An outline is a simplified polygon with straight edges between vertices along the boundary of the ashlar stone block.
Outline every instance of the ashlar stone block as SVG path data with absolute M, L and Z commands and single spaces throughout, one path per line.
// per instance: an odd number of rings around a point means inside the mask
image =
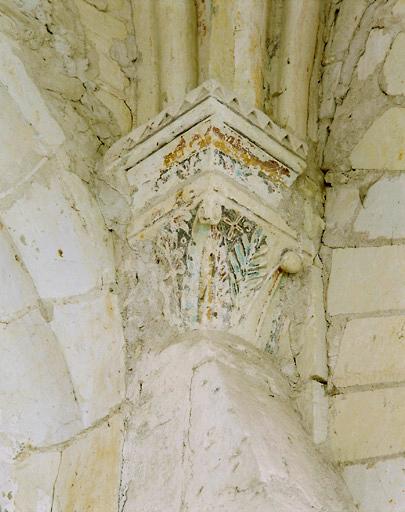
M 37 86 L 28 74 L 23 63 L 18 56 L 13 43 L 7 36 L 2 33 L 0 35 L 0 60 L 1 64 L 0 83 L 4 86 L 15 102 L 19 110 L 29 126 L 33 127 L 46 154 L 52 154 L 65 140 L 65 136 L 61 128 L 50 113 L 46 104 Z
M 339 388 L 358 385 L 365 385 L 405 381 L 405 316 L 390 316 L 388 317 L 367 318 L 351 320 L 347 324 L 340 345 L 336 364 L 332 376 L 332 382 Z
M 378 461 L 373 464 L 358 464 L 345 467 L 343 471 L 343 476 L 360 512 L 387 512 L 402 511 L 405 507 L 405 486 L 404 484 L 405 460 L 402 456 L 398 458 Z
M 396 37 L 388 54 L 384 64 L 383 71 L 385 82 L 385 90 L 387 94 L 394 95 L 401 95 L 405 94 L 405 32 L 401 32 Z
M 324 306 L 324 293 L 322 274 L 322 270 L 318 267 L 314 265 L 307 271 L 308 278 L 307 282 L 308 292 L 308 303 L 305 323 L 303 327 L 302 338 L 302 345 L 299 353 L 296 357 L 297 370 L 303 380 L 315 378 L 327 381 L 328 375 L 326 345 L 326 324 Z
M 405 388 L 390 388 L 356 392 L 339 395 L 331 398 L 330 420 L 330 444 L 335 460 L 342 462 L 353 461 L 402 453 L 405 449 L 405 432 L 404 428 L 405 408 Z
M 0 359 L 2 363 L 2 377 L 0 381 L 0 395 L 5 406 L 0 417 L 0 433 L 15 439 L 22 444 L 26 443 L 36 446 L 47 445 L 67 440 L 82 428 L 80 413 L 75 397 L 68 369 L 62 353 L 53 333 L 38 311 L 34 311 L 9 324 L 0 324 Z
M 33 284 L 31 277 L 24 267 L 14 246 L 11 239 L 4 228 L 2 229 L 0 223 L 0 279 L 2 290 L 0 297 L 0 320 L 4 321 L 8 320 L 17 312 L 34 305 L 37 301 L 38 295 Z
M 359 191 L 355 186 L 335 186 L 334 187 L 327 189 L 325 210 L 326 228 L 328 234 L 331 232 L 337 231 L 339 234 L 343 234 L 351 225 L 354 219 L 356 212 L 361 205 Z
M 11 510 L 17 512 L 21 511 L 28 512 L 44 512 L 52 509 L 54 495 L 53 490 L 61 461 L 61 453 L 57 451 L 49 451 L 51 452 L 33 453 L 13 465 L 13 473 L 15 485 L 15 490 L 12 497 L 13 507 Z
M 86 427 L 98 419 L 104 416 L 123 399 L 125 370 L 124 363 L 124 341 L 117 296 L 109 293 L 75 303 L 54 306 L 51 326 L 56 335 L 65 357 L 81 412 L 83 423 Z
M 405 307 L 405 246 L 396 245 L 396 246 L 339 249 L 334 250 L 332 254 L 332 261 L 331 272 L 327 296 L 327 307 L 329 315 L 361 313 L 372 313 L 378 311 L 398 310 Z
M 0 81 L 0 103 L 2 106 L 2 115 L 0 125 L 0 141 L 2 149 L 0 157 L 0 167 L 1 171 L 0 186 L 0 196 L 10 190 L 15 185 L 31 173 L 41 161 L 45 153 L 38 143 L 35 131 L 23 117 L 18 107 Z
M 386 111 L 373 122 L 351 153 L 351 164 L 354 169 L 397 170 L 405 170 L 405 109 L 400 107 L 392 107 Z
M 41 298 L 57 298 L 85 293 L 104 282 L 111 282 L 114 271 L 111 248 L 101 215 L 94 201 L 79 178 L 68 173 L 58 173 L 53 167 L 53 160 L 26 186 L 19 197 L 12 203 L 6 202 L 0 205 L 0 215 L 30 274 Z
M 96 512 L 109 512 L 120 509 L 119 498 L 119 490 L 123 432 L 123 421 L 121 415 L 116 415 L 91 432 L 77 440 L 63 451 L 58 477 L 55 486 L 53 508 L 53 512 L 73 512 L 77 511 Z
M 405 238 L 405 224 L 403 220 L 405 217 L 405 175 L 401 175 L 382 178 L 369 189 L 362 208 L 360 208 L 359 212 L 354 224 L 354 231 L 366 233 L 369 239 L 383 237 L 390 239 L 399 238 Z
M 367 80 L 371 74 L 374 73 L 375 69 L 384 59 L 389 47 L 391 40 L 391 36 L 389 33 L 385 33 L 384 29 L 380 28 L 376 28 L 370 31 L 369 36 L 367 40 L 365 52 L 360 59 L 357 68 L 357 73 L 360 80 Z

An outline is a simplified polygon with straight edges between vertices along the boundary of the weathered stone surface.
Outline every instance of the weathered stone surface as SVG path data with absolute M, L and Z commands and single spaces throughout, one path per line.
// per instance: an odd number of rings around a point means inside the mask
M 22 461 L 15 464 L 13 468 L 13 472 L 15 484 L 12 500 L 14 508 L 6 509 L 17 512 L 21 511 L 28 512 L 44 512 L 52 509 L 54 486 L 61 461 L 61 453 L 57 452 L 46 452 L 42 453 L 34 453 L 30 455 Z
M 113 265 L 111 249 L 101 216 L 94 201 L 80 179 L 67 173 L 57 174 L 50 164 L 29 183 L 17 200 L 10 205 L 0 206 L 0 215 L 12 238 L 24 263 L 31 275 L 37 290 L 42 298 L 54 298 L 85 293 L 97 286 L 101 286 L 102 281 L 111 282 L 113 274 Z
M 376 28 L 371 30 L 368 37 L 365 51 L 359 61 L 357 68 L 357 72 L 359 80 L 366 80 L 374 73 L 375 69 L 384 59 L 389 47 L 391 40 L 391 34 L 384 32 L 384 29 Z
M 0 103 L 2 107 L 0 122 L 0 141 L 2 149 L 0 156 L 0 167 L 1 171 L 0 186 L 0 196 L 33 171 L 43 157 L 40 147 L 36 138 L 35 130 L 26 121 L 23 117 L 16 103 L 15 103 L 6 89 L 0 82 Z
M 64 134 L 61 128 L 51 115 L 47 106 L 36 84 L 30 77 L 25 68 L 23 63 L 16 54 L 15 49 L 15 45 L 4 34 L 0 34 L 0 50 L 1 72 L 0 82 L 6 89 L 18 106 L 21 113 L 28 125 L 33 127 L 37 134 L 40 141 L 49 151 L 53 152 L 64 142 L 65 138 Z M 28 127 L 26 130 L 30 131 Z
M 396 238 L 405 238 L 405 226 L 403 220 L 405 217 L 405 174 L 400 176 L 386 177 L 380 180 L 370 188 L 363 204 L 354 223 L 354 230 L 358 232 L 365 232 L 369 238 L 383 237 L 391 239 Z
M 385 82 L 385 90 L 387 94 L 394 95 L 405 94 L 405 32 L 401 32 L 396 37 L 388 54 L 384 64 L 383 71 Z
M 392 317 L 382 317 L 351 320 L 347 324 L 341 341 L 336 364 L 332 376 L 333 383 L 338 387 L 405 381 L 405 316 L 394 316 Z
M 392 107 L 375 120 L 351 153 L 351 164 L 353 168 L 358 169 L 393 170 L 405 170 L 405 109 L 400 107 Z
M 405 469 L 405 459 L 402 457 L 366 464 L 349 466 L 344 469 L 343 475 L 348 487 L 351 492 L 360 512 L 385 512 L 402 511 L 405 506 L 404 477 Z
M 0 383 L 0 394 L 4 408 L 0 417 L 0 432 L 9 436 L 24 444 L 41 445 L 54 443 L 66 440 L 81 428 L 80 412 L 74 397 L 74 391 L 67 366 L 53 333 L 38 311 L 34 311 L 8 325 L 0 323 L 0 346 L 2 366 L 2 377 Z
M 397 310 L 405 307 L 405 250 L 405 246 L 386 246 L 382 247 L 339 249 L 333 250 L 331 272 L 327 296 L 327 306 L 329 315 L 359 313 L 369 313 L 377 311 Z
M 287 397 L 288 390 L 269 357 L 235 337 L 213 332 L 177 342 L 142 365 L 144 371 L 139 376 L 139 386 L 130 397 L 137 405 L 130 423 L 124 454 L 125 463 L 123 478 L 128 507 L 149 512 L 157 510 L 176 511 L 182 506 L 206 512 L 213 510 L 246 511 L 265 509 L 281 511 L 293 510 L 298 512 L 324 508 L 331 512 L 354 510 L 347 499 L 341 482 L 321 459 L 300 425 Z
M 354 4 L 351 2 L 343 2 L 338 13 L 339 14 L 336 21 L 336 28 L 330 39 L 326 54 L 327 58 L 335 58 L 336 60 L 342 58 L 344 54 L 347 50 L 360 20 L 367 6 L 367 0 L 359 0 Z
M 125 370 L 124 365 L 124 343 L 120 315 L 117 302 L 117 296 L 109 293 L 75 303 L 62 305 L 56 305 L 53 309 L 53 318 L 51 326 L 57 337 L 65 357 L 75 391 L 75 395 L 81 410 L 83 425 L 88 426 L 96 420 L 104 416 L 123 399 Z
M 329 434 L 335 458 L 346 463 L 361 460 L 364 464 L 344 468 L 345 479 L 361 512 L 398 512 L 404 509 L 403 467 L 388 460 L 373 463 L 374 456 L 386 459 L 392 454 L 399 458 L 405 449 L 403 432 L 404 410 L 403 406 L 404 392 L 400 387 L 405 379 L 401 311 L 405 306 L 405 290 L 404 249 L 399 246 L 391 248 L 386 246 L 401 243 L 404 236 L 403 220 L 405 215 L 403 181 L 398 171 L 405 170 L 404 51 L 404 0 L 381 2 L 343 0 L 331 4 L 327 21 L 326 50 L 322 55 L 324 73 L 322 79 L 324 105 L 320 112 L 320 135 L 324 158 L 322 166 L 328 171 L 325 208 L 326 228 L 323 239 L 326 246 L 340 249 L 323 251 L 323 261 L 331 270 L 327 298 L 327 313 L 331 315 L 329 334 L 330 392 L 346 394 L 330 396 Z M 340 67 L 338 84 L 332 74 Z
M 319 444 L 325 442 L 327 439 L 328 427 L 328 413 L 329 407 L 328 398 L 325 391 L 325 385 L 315 380 L 309 380 L 303 387 L 297 399 L 297 406 L 299 411 L 302 416 L 305 427 L 311 433 L 314 443 Z
M 151 113 L 149 90 L 157 91 L 161 104 L 173 93 L 180 98 L 198 75 L 208 79 L 212 71 L 260 103 L 267 94 L 267 109 L 305 135 L 308 122 L 316 136 L 318 66 L 322 50 L 314 52 L 315 42 L 324 45 L 315 28 L 327 9 L 316 0 L 297 6 L 295 0 L 272 2 L 265 0 L 225 2 L 157 2 L 140 22 L 138 13 L 144 0 L 78 0 L 67 2 L 31 1 L 3 2 L 0 26 L 10 25 L 16 42 L 12 52 L 8 46 L 0 58 L 0 76 L 22 113 L 21 123 L 8 123 L 14 112 L 8 113 L 5 123 L 15 130 L 21 151 L 7 156 L 22 165 L 3 173 L 7 189 L 25 177 L 25 161 L 36 160 L 36 149 L 31 153 L 31 131 L 37 133 L 48 154 L 59 148 L 62 168 L 83 175 L 91 184 L 96 160 L 113 139 L 130 128 L 134 94 L 138 94 L 137 112 Z M 179 501 L 164 496 L 155 512 L 175 506 L 212 512 L 221 506 L 239 511 L 273 507 L 278 512 L 309 510 L 352 510 L 335 495 L 336 479 L 320 461 L 310 442 L 305 440 L 290 407 L 287 389 L 275 382 L 273 364 L 261 371 L 260 352 L 254 361 L 246 347 L 230 362 L 227 352 L 219 362 L 186 358 L 179 347 L 170 354 L 167 372 L 154 383 L 146 371 L 155 366 L 145 368 L 133 398 L 139 398 L 140 422 L 134 408 L 135 438 L 151 447 L 143 451 L 145 466 L 136 466 L 135 491 L 129 487 L 128 500 L 159 484 L 158 494 L 170 491 L 171 478 L 184 477 Z M 81 183 L 72 179 L 70 191 L 64 175 L 60 187 L 41 179 L 13 193 L 3 210 L 15 242 L 42 298 L 41 310 L 54 329 L 65 352 L 83 419 L 88 426 L 120 398 L 119 357 L 115 340 L 121 342 L 118 308 L 96 294 L 114 279 L 112 257 L 103 223 L 92 200 L 79 204 L 72 192 L 84 190 Z M 23 481 L 32 480 L 32 489 L 22 486 L 17 511 L 0 502 L 10 512 L 31 512 L 30 507 L 60 512 L 125 510 L 126 486 L 122 488 L 121 501 L 111 482 L 118 482 L 120 447 L 106 455 L 112 436 L 93 431 L 67 443 L 56 487 L 49 484 L 58 454 L 37 454 L 21 473 Z M 351 71 L 366 48 L 358 42 L 371 27 L 386 26 L 386 19 L 369 17 L 375 6 L 367 0 L 343 0 L 330 8 L 338 23 L 329 55 L 332 88 L 322 115 L 330 117 L 348 89 Z M 160 309 L 143 315 L 150 297 L 160 293 L 158 286 L 146 290 L 144 305 L 138 298 L 136 317 L 133 297 L 122 301 L 124 322 L 138 328 L 128 331 L 128 357 L 164 343 L 166 332 Z M 309 318 L 302 323 L 303 339 L 297 361 L 302 377 L 325 377 L 321 286 L 317 286 L 315 306 L 308 309 Z M 363 112 L 358 114 L 355 128 L 346 132 L 349 114 L 357 112 L 356 96 L 349 101 L 332 144 L 347 164 L 349 154 L 344 151 L 364 129 L 365 110 L 381 110 L 381 102 L 393 100 L 369 94 L 368 84 L 364 84 Z M 287 208 L 295 230 L 305 218 L 303 231 L 316 248 L 321 224 L 314 204 L 323 193 L 319 190 L 317 198 L 305 196 L 304 206 L 287 196 Z M 316 439 L 323 440 L 325 429 L 325 399 L 320 382 L 310 382 L 307 404 Z M 27 292 L 27 302 L 10 289 L 14 281 L 23 293 L 25 281 L 13 264 L 11 250 L 4 263 L 13 270 L 4 293 L 10 292 L 10 303 L 3 307 L 8 316 L 35 303 L 34 293 Z M 381 57 L 380 46 L 370 44 L 358 69 L 366 75 Z M 139 275 L 128 273 L 122 281 L 123 287 L 134 288 Z M 248 125 L 256 126 L 264 116 L 247 110 Z M 280 129 L 281 145 L 289 146 L 294 137 Z M 58 369 L 51 356 L 33 362 Z M 299 323 L 301 304 L 291 313 L 291 324 Z M 155 269 L 154 283 L 168 280 L 163 271 Z M 162 123 L 177 116 L 174 109 L 161 115 Z M 313 175 L 318 179 L 314 154 L 308 160 Z M 143 266 L 152 251 L 135 254 Z M 268 20 L 275 35 L 273 44 L 266 36 Z M 30 322 L 26 343 L 36 345 Z M 269 71 L 272 90 L 268 93 L 263 75 Z M 229 98 L 234 114 L 240 108 L 236 99 Z M 265 190 L 261 184 L 257 189 L 267 206 Z M 184 33 L 191 34 L 191 44 L 182 44 Z M 292 364 L 297 353 L 288 340 Z M 42 422 L 47 424 L 47 411 L 39 410 Z M 49 382 L 51 396 L 60 382 Z M 124 463 L 133 464 L 133 454 L 130 450 Z M 145 165 L 145 180 L 151 182 L 150 169 Z M 5 126 L 5 144 L 13 138 Z M 124 209 L 114 195 L 115 210 Z M 53 335 L 50 352 L 59 346 Z M 66 403 L 61 392 L 56 408 Z M 44 339 L 49 331 L 47 325 L 39 335 Z M 192 13 L 192 17 L 179 17 L 178 12 Z M 143 447 L 136 444 L 134 453 L 138 456 Z M 37 464 L 39 475 L 29 476 Z M 321 26 L 323 36 L 328 37 L 328 28 Z M 175 407 L 183 408 L 178 415 L 172 413 Z M 157 199 L 152 185 L 151 202 Z M 299 215 L 291 214 L 294 202 Z M 143 512 L 146 503 L 140 502 L 138 509 Z M 268 66 L 267 57 L 278 59 Z M 60 417 L 61 431 L 67 419 Z M 151 461 L 155 472 L 147 473 Z M 150 32 L 141 29 L 150 22 Z M 145 66 L 153 71 L 145 77 Z M 9 53 L 22 59 L 10 60 Z M 58 174 L 53 166 L 48 175 Z M 155 414 L 157 395 L 160 409 Z M 5 434 L 0 434 L 1 451 Z M 238 186 L 233 197 L 240 198 Z M 147 91 L 142 100 L 139 90 Z M 115 351 L 108 365 L 110 350 Z M 340 74 L 344 84 L 338 88 Z M 198 42 L 198 60 L 194 53 Z
M 114 90 L 119 91 L 123 91 L 128 85 L 128 79 L 121 70 L 119 64 L 110 57 L 111 44 L 115 41 L 124 40 L 128 34 L 126 25 L 120 20 L 106 13 L 99 10 L 83 0 L 74 0 L 80 14 L 80 18 L 87 30 L 89 42 L 93 45 L 97 52 L 101 80 Z
M 78 511 L 95 512 L 108 512 L 120 510 L 119 497 L 119 491 L 122 445 L 123 429 L 122 416 L 118 415 L 111 418 L 96 429 L 77 440 L 70 446 L 63 451 L 57 479 L 54 490 L 53 512 L 74 512 Z
M 399 17 L 405 15 L 405 1 L 403 0 L 398 0 L 395 4 L 392 9 L 392 12 L 394 15 Z
M 322 100 L 320 106 L 319 119 L 332 118 L 334 114 L 336 106 L 334 94 L 338 85 L 340 77 L 342 66 L 342 62 L 335 62 L 325 67 L 323 72 L 322 83 Z
M 296 365 L 301 378 L 306 379 L 317 378 L 326 380 L 328 377 L 326 341 L 326 323 L 324 307 L 324 292 L 323 285 L 322 270 L 316 266 L 312 266 L 308 273 L 308 279 L 307 284 L 308 288 L 309 300 L 308 306 L 306 314 L 306 319 L 302 334 L 303 343 L 299 353 L 296 357 Z
M 337 240 L 345 239 L 350 231 L 357 212 L 361 206 L 359 191 L 357 187 L 348 185 L 336 186 L 327 189 L 325 210 L 326 230 L 324 234 L 324 243 L 331 245 L 336 244 Z
M 355 461 L 368 458 L 398 454 L 405 450 L 405 431 L 403 427 L 403 419 L 405 415 L 405 387 L 348 393 L 331 398 L 330 423 L 330 443 L 335 459 L 339 461 Z
M 0 296 L 0 321 L 4 321 L 13 316 L 13 314 L 35 304 L 38 296 L 30 276 L 24 267 L 16 250 L 13 246 L 12 242 L 5 229 L 0 227 L 0 279 L 2 290 Z

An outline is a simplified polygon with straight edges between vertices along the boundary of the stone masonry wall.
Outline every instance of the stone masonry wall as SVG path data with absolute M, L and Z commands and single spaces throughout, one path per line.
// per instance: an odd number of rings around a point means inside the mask
M 92 192 L 96 163 L 105 148 L 132 127 L 133 85 L 129 79 L 133 58 L 131 7 L 126 1 L 62 1 L 0 1 L 0 282 L 0 357 L 2 372 L 0 383 L 0 511 L 5 512 L 112 510 L 117 509 L 121 459 L 123 422 L 121 411 L 124 395 L 124 341 L 115 278 L 115 265 L 112 241 Z
M 405 352 L 405 70 L 405 0 L 267 0 L 203 1 L 139 0 L 0 0 L 0 281 L 0 359 L 2 363 L 0 429 L 0 512 L 126 511 L 141 495 L 123 483 L 123 457 L 133 458 L 132 438 L 140 453 L 144 449 L 138 439 L 149 432 L 137 410 L 144 410 L 149 421 L 147 379 L 139 367 L 161 353 L 182 353 L 177 332 L 165 321 L 163 299 L 158 287 L 165 276 L 154 262 L 151 244 L 143 242 L 130 251 L 124 234 L 129 206 L 117 190 L 109 189 L 108 229 L 96 201 L 106 208 L 98 194 L 108 188 L 97 173 L 103 153 L 118 139 L 207 78 L 215 78 L 269 114 L 275 120 L 309 142 L 308 170 L 295 183 L 290 195 L 281 206 L 289 224 L 311 242 L 314 255 L 318 251 L 323 227 L 324 169 L 326 185 L 324 245 L 308 270 L 283 284 L 265 347 L 288 381 L 286 400 L 289 408 L 295 404 L 308 431 L 325 456 L 341 467 L 346 482 L 361 512 L 401 512 L 405 507 L 404 360 Z M 150 384 L 167 415 L 165 396 Z M 232 503 L 240 500 L 238 487 L 232 490 Z M 229 409 L 222 413 L 232 431 Z M 298 475 L 305 464 L 300 461 L 295 468 Z M 285 427 L 296 430 L 295 419 Z M 254 493 L 256 482 L 247 489 Z
M 328 445 L 332 458 L 342 465 L 345 479 L 362 512 L 402 511 L 405 506 L 404 472 L 405 468 L 404 406 L 405 306 L 405 230 L 404 226 L 405 202 L 405 4 L 404 0 L 392 1 L 345 0 L 332 2 L 323 61 L 322 98 L 320 109 L 320 140 L 324 143 L 323 166 L 326 176 L 326 224 L 321 255 L 326 271 L 326 311 L 328 324 L 329 404 L 330 409 Z

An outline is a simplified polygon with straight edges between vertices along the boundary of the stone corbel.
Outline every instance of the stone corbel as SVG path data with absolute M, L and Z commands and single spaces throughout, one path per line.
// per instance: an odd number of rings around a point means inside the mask
M 209 81 L 190 93 L 181 104 L 172 107 L 147 124 L 135 130 L 111 149 L 107 156 L 106 168 L 110 175 L 124 173 L 131 190 L 131 218 L 126 235 L 130 244 L 147 239 L 153 241 L 155 258 L 164 269 L 163 290 L 166 302 L 165 313 L 171 323 L 190 329 L 215 329 L 226 330 L 250 339 L 257 336 L 283 274 L 298 272 L 313 258 L 305 244 L 287 224 L 281 206 L 289 198 L 288 189 L 305 167 L 306 145 L 275 124 L 262 112 L 245 106 L 215 82 Z

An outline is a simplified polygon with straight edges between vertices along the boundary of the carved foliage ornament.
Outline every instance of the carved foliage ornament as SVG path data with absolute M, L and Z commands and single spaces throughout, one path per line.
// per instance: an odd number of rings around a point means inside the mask
M 226 329 L 250 338 L 255 336 L 268 311 L 270 303 L 284 272 L 298 272 L 302 266 L 302 257 L 291 250 L 285 250 L 285 240 L 268 226 L 263 225 L 253 216 L 221 204 L 215 199 L 205 198 L 191 209 L 179 208 L 172 217 L 159 228 L 153 241 L 156 260 L 165 270 L 161 288 L 165 298 L 166 316 L 173 323 L 183 328 Z
M 270 268 L 269 247 L 266 235 L 261 227 L 238 212 L 216 205 L 220 213 L 212 222 L 207 222 L 206 205 L 203 201 L 196 209 L 181 213 L 165 225 L 155 240 L 155 251 L 158 261 L 164 266 L 165 272 L 164 283 L 166 287 L 167 309 L 174 322 L 192 327 L 199 325 L 209 328 L 221 328 L 238 324 L 246 315 L 258 290 L 263 286 L 266 280 L 273 285 L 279 274 L 278 269 Z

